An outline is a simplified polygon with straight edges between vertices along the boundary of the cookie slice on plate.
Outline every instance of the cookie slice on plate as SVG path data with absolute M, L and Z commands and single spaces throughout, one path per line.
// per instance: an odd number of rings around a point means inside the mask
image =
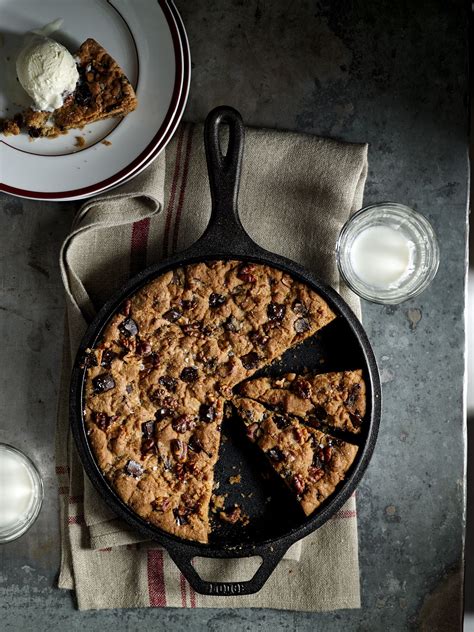
M 245 398 L 236 398 L 234 404 L 247 429 L 247 436 L 262 450 L 275 471 L 281 476 L 289 488 L 293 491 L 305 514 L 309 516 L 330 496 L 344 479 L 356 456 L 358 447 L 330 436 L 314 428 L 304 425 L 294 417 L 270 411 L 261 404 L 253 400 Z
M 366 388 L 361 369 L 352 371 L 334 372 L 324 374 L 299 376 L 293 373 L 277 378 L 264 377 L 250 380 L 242 384 L 239 389 L 239 394 L 275 408 L 280 411 L 301 417 L 305 422 L 313 426 L 328 426 L 356 434 L 360 432 L 366 410 Z
M 67 98 L 62 106 L 53 112 L 37 111 L 29 109 L 16 119 L 18 123 L 17 130 L 8 133 L 20 133 L 20 128 L 25 127 L 31 137 L 53 137 L 73 128 L 81 128 L 87 124 L 117 116 L 124 116 L 133 111 L 137 106 L 138 102 L 134 89 L 123 71 L 118 64 L 101 45 L 90 37 L 80 47 L 75 56 L 78 64 L 79 78 L 75 91 Z

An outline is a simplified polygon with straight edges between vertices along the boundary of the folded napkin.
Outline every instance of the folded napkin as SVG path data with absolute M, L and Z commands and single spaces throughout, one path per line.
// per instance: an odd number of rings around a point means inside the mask
M 313 611 L 360 607 L 356 506 L 354 497 L 323 527 L 292 547 L 259 593 L 247 596 L 220 597 L 197 595 L 162 548 L 143 538 L 118 519 L 98 496 L 84 473 L 73 444 L 68 424 L 68 388 L 72 359 L 87 324 L 109 295 L 140 269 L 190 245 L 204 232 L 211 209 L 201 125 L 182 124 L 167 148 L 150 167 L 131 182 L 85 203 L 80 209 L 61 252 L 61 266 L 67 304 L 63 368 L 56 439 L 56 457 L 61 503 L 61 545 L 62 553 L 59 588 L 75 590 L 79 609 L 162 606 L 183 607 L 256 607 Z M 358 299 L 341 284 L 334 256 L 334 247 L 340 228 L 351 212 L 361 207 L 367 168 L 367 146 L 339 142 L 295 133 L 262 129 L 247 129 L 239 204 L 242 224 L 259 245 L 297 261 L 315 272 L 343 295 L 358 315 L 361 311 Z M 254 558 L 235 560 L 208 560 L 196 559 L 196 568 L 206 579 L 221 581 L 249 579 L 258 565 Z

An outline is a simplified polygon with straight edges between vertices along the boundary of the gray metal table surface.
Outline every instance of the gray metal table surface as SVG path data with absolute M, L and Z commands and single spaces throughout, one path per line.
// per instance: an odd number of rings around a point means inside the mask
M 463 418 L 465 245 L 467 220 L 467 17 L 462 1 L 426 0 L 422 3 L 354 0 L 307 2 L 248 0 L 182 0 L 178 2 L 189 36 L 193 60 L 193 76 L 186 119 L 201 121 L 212 107 L 225 103 L 240 109 L 247 124 L 284 128 L 370 143 L 366 203 L 390 199 L 419 208 L 432 222 L 440 238 L 441 264 L 435 283 L 420 296 L 395 308 L 363 303 L 364 322 L 378 358 L 383 382 L 383 415 L 379 443 L 358 493 L 362 609 L 314 614 L 261 610 L 226 610 L 224 597 L 221 609 L 199 610 L 148 609 L 77 612 L 72 595 L 55 587 L 59 561 L 58 511 L 53 449 L 63 327 L 63 294 L 58 268 L 58 250 L 70 226 L 76 206 L 68 203 L 42 203 L 0 196 L 0 316 L 2 384 L 0 391 L 0 439 L 24 449 L 38 464 L 45 480 L 45 501 L 39 520 L 25 537 L 0 548 L 0 626 L 6 630 L 136 630 L 144 628 L 180 630 L 340 630 L 456 630 L 460 624 L 465 504 L 465 423 Z

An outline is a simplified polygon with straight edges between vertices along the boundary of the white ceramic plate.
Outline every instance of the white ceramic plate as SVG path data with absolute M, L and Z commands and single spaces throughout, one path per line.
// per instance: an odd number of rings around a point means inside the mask
M 122 120 L 116 119 L 93 124 L 55 139 L 30 139 L 25 135 L 14 137 L 0 137 L 0 191 L 29 198 L 51 200 L 69 200 L 85 198 L 115 186 L 137 174 L 155 158 L 168 142 L 182 115 L 188 94 L 190 77 L 190 53 L 184 28 L 172 0 L 42 0 L 41 4 L 33 0 L 0 0 L 1 27 L 0 58 L 2 69 L 0 76 L 0 116 L 8 116 L 17 109 L 19 94 L 13 89 L 14 61 L 23 33 L 59 18 L 63 19 L 62 29 L 53 35 L 74 52 L 87 37 L 92 37 L 105 47 L 121 66 L 136 89 L 139 102 L 138 109 Z M 83 136 L 87 144 L 82 148 L 75 146 L 77 136 Z M 106 139 L 111 145 L 102 143 Z

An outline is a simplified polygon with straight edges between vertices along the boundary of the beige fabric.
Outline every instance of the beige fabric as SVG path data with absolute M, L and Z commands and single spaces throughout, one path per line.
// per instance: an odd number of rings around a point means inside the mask
M 59 587 L 76 591 L 79 609 L 149 606 L 203 607 L 263 607 L 309 611 L 360 607 L 355 497 L 351 498 L 332 520 L 301 543 L 294 544 L 262 590 L 254 596 L 210 597 L 195 594 L 165 551 L 128 529 L 103 503 L 83 473 L 68 429 L 67 392 L 71 361 L 86 325 L 97 309 L 133 272 L 193 243 L 203 233 L 211 211 L 201 126 L 182 124 L 166 151 L 142 174 L 124 186 L 83 204 L 61 252 L 61 266 L 67 301 L 66 340 L 56 442 L 57 469 L 61 499 L 61 544 L 62 554 Z M 244 227 L 259 244 L 309 267 L 339 291 L 359 315 L 359 301 L 340 282 L 334 256 L 334 245 L 343 221 L 361 205 L 367 169 L 367 147 L 288 132 L 247 129 L 239 208 Z M 255 570 L 254 560 L 212 561 L 198 560 L 195 567 L 207 579 L 222 580 L 226 577 L 248 579 Z

